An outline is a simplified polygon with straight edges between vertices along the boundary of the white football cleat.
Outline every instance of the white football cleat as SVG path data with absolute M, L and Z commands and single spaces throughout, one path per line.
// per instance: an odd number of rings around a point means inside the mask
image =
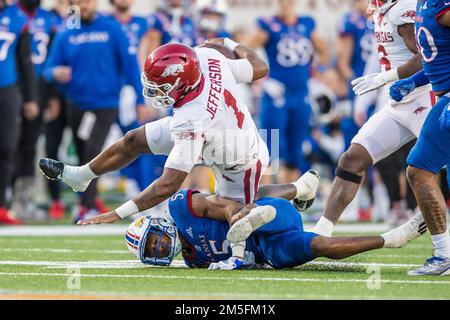
M 253 232 L 264 225 L 272 221 L 276 216 L 276 211 L 274 207 L 269 205 L 259 206 L 251 210 L 249 214 L 244 217 L 236 222 L 229 230 L 227 234 L 227 241 L 234 243 L 245 241 L 250 235 Z
M 411 241 L 417 238 L 426 233 L 427 228 L 422 215 L 420 212 L 413 216 L 410 220 L 400 226 L 381 235 L 385 241 L 383 247 L 388 248 L 399 248 L 403 247 Z
M 293 183 L 297 189 L 297 194 L 296 198 L 292 200 L 293 205 L 298 211 L 302 212 L 308 209 L 313 204 L 318 188 L 320 180 L 320 177 L 316 171 L 310 170 L 302 175 L 297 181 Z

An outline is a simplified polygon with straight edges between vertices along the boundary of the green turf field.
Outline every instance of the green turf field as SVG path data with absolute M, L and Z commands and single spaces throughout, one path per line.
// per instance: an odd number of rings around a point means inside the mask
M 405 275 L 406 271 L 421 264 L 431 253 L 429 236 L 422 237 L 403 249 L 385 249 L 361 255 L 338 262 L 327 260 L 322 260 L 291 270 L 213 271 L 183 268 L 180 261 L 177 261 L 176 266 L 167 268 L 142 267 L 128 252 L 121 235 L 99 236 L 0 236 L 0 298 L 23 298 L 27 299 L 44 298 L 139 298 L 162 299 L 450 299 L 450 277 L 409 277 Z

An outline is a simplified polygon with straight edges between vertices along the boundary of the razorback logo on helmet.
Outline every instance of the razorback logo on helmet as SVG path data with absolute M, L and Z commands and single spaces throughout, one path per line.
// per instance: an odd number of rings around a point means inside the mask
M 412 10 L 409 10 L 403 14 L 402 17 L 407 18 L 409 17 L 410 18 L 414 19 L 416 15 L 416 12 Z
M 184 72 L 184 68 L 182 64 L 173 64 L 168 66 L 167 66 L 162 75 L 162 77 L 172 76 L 176 76 L 177 75 L 181 72 Z

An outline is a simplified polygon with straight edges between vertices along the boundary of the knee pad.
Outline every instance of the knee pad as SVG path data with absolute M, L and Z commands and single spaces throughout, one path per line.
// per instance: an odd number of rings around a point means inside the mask
M 348 171 L 347 171 L 341 167 L 337 167 L 335 173 L 336 176 L 339 177 L 344 180 L 352 182 L 358 184 L 360 184 L 362 179 L 362 176 L 357 175 Z

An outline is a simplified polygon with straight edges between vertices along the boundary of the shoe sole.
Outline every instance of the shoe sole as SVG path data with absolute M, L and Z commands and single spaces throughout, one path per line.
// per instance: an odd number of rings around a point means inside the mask
M 235 223 L 229 230 L 227 234 L 227 238 L 229 241 L 234 243 L 246 240 L 250 235 L 253 232 L 264 225 L 272 221 L 276 216 L 276 211 L 274 207 L 268 205 L 254 208 L 249 214 L 240 220 Z

